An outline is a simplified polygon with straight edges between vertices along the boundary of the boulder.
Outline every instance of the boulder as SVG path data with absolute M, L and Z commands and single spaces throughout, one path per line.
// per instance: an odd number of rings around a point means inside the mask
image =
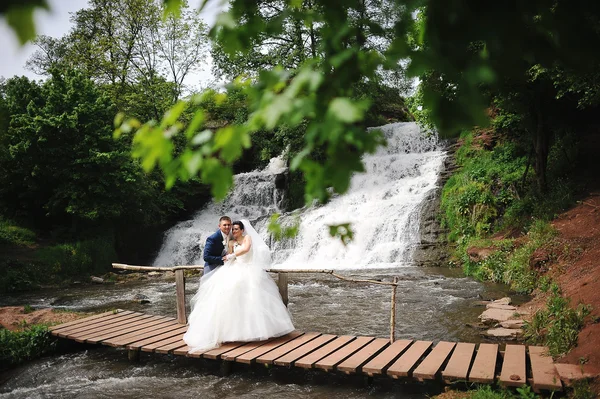
M 511 310 L 516 311 L 517 309 L 515 306 L 502 304 L 493 302 L 492 303 L 488 303 L 486 306 L 486 309 L 496 309 Z
M 498 299 L 491 302 L 497 304 L 510 305 L 511 303 L 512 302 L 510 297 L 505 297 Z
M 496 328 L 487 330 L 484 334 L 485 336 L 493 338 L 511 339 L 515 339 L 519 337 L 523 333 L 521 329 Z
M 140 294 L 136 294 L 132 299 L 133 302 L 136 302 L 141 304 L 145 304 L 150 303 L 150 299 L 146 295 Z
M 91 277 L 91 282 L 100 284 L 104 283 L 104 279 L 100 277 L 92 276 Z
M 524 320 L 520 319 L 516 319 L 512 320 L 508 320 L 500 323 L 500 326 L 507 329 L 519 329 L 523 328 L 525 323 Z
M 470 260 L 474 262 L 478 262 L 485 259 L 495 252 L 496 252 L 496 248 L 490 247 L 469 247 L 467 250 L 467 256 L 468 254 Z

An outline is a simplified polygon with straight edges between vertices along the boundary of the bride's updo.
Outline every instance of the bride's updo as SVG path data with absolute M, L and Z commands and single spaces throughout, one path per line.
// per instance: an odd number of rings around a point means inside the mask
M 234 221 L 232 224 L 232 228 L 235 225 L 237 225 L 241 231 L 242 231 L 246 230 L 244 228 L 244 224 L 240 221 Z

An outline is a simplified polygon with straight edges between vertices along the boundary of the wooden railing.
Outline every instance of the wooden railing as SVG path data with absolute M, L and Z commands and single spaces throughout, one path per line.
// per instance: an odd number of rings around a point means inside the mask
M 396 300 L 396 294 L 398 283 L 398 277 L 394 277 L 392 282 L 364 279 L 355 279 L 346 277 L 338 274 L 332 270 L 328 269 L 280 269 L 272 268 L 265 271 L 278 274 L 278 284 L 279 292 L 286 307 L 289 301 L 288 294 L 288 273 L 312 273 L 329 274 L 341 280 L 358 283 L 365 283 L 392 286 L 390 325 L 390 341 L 392 344 L 395 340 Z M 178 323 L 186 325 L 187 321 L 185 302 L 185 281 L 184 270 L 203 270 L 205 266 L 197 265 L 188 265 L 168 267 L 150 266 L 141 266 L 113 263 L 113 268 L 117 269 L 137 271 L 145 271 L 174 272 L 176 283 L 176 297 L 177 319 Z

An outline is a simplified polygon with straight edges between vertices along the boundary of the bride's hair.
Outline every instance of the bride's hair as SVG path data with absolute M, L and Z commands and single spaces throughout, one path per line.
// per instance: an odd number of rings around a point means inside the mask
M 235 225 L 239 226 L 240 230 L 244 231 L 244 224 L 240 221 L 234 221 L 232 224 L 232 228 Z

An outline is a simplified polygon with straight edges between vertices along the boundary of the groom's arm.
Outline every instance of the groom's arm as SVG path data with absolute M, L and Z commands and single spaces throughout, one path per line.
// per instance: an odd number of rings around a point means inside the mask
M 220 254 L 216 256 L 211 254 L 215 252 L 216 243 L 212 236 L 207 238 L 203 254 L 203 258 L 206 263 L 213 265 L 223 265 L 222 255 Z

